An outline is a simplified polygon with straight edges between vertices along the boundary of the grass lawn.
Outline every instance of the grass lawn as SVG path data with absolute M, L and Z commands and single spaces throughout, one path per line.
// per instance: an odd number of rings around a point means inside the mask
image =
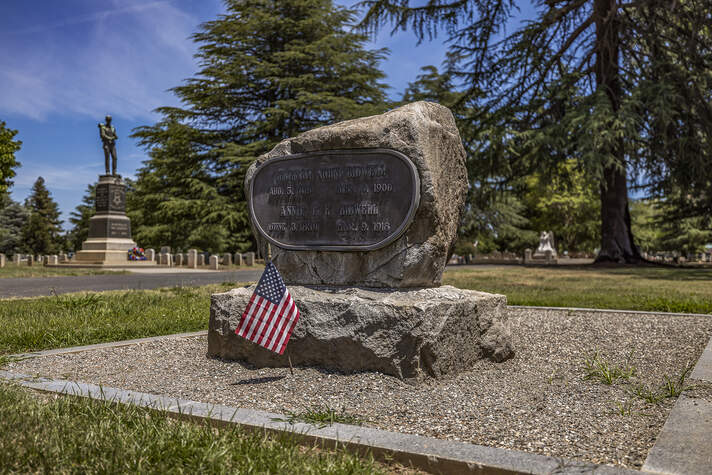
M 288 436 L 269 437 L 261 433 L 247 433 L 236 427 L 212 428 L 206 424 L 182 422 L 168 418 L 165 414 L 131 406 L 116 405 L 79 398 L 38 395 L 10 384 L 0 384 L 0 471 L 14 473 L 279 473 L 315 473 L 360 474 L 383 473 L 400 469 L 375 462 L 369 457 L 361 458 L 341 450 L 336 451 L 300 446 Z
M 277 437 L 245 432 L 236 427 L 214 428 L 201 424 L 175 421 L 165 414 L 131 406 L 116 405 L 79 398 L 40 395 L 0 381 L 0 472 L 145 473 L 331 473 L 343 474 L 398 473 L 412 472 L 401 466 L 381 464 L 368 457 L 358 457 L 345 451 L 304 447 L 288 436 Z M 27 299 L 0 300 L 0 368 L 7 354 L 207 329 L 210 294 L 236 287 L 240 284 L 226 283 L 199 287 L 75 294 Z
M 111 271 L 98 269 L 84 268 L 63 268 L 45 267 L 41 264 L 34 264 L 33 266 L 21 265 L 16 265 L 11 262 L 7 262 L 5 267 L 0 269 L 0 278 L 14 278 L 37 277 L 69 276 L 84 275 L 117 274 L 124 274 L 129 273 L 126 271 Z
M 234 288 L 237 284 L 226 283 L 196 287 L 177 287 L 152 290 L 114 291 L 95 293 L 69 294 L 41 298 L 0 300 L 0 320 L 2 327 L 0 334 L 0 355 L 5 354 L 90 344 L 208 329 L 210 294 Z
M 534 267 L 513 266 L 479 267 L 466 268 L 450 267 L 443 276 L 443 283 L 462 288 L 502 294 L 506 295 L 509 305 L 557 306 L 697 313 L 712 313 L 712 270 L 646 266 L 621 268 L 584 266 Z

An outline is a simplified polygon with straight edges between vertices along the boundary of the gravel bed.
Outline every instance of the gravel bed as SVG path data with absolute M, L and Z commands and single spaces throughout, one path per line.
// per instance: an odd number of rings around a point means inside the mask
M 428 380 L 415 384 L 377 373 L 342 374 L 316 368 L 297 368 L 291 377 L 288 368 L 258 369 L 206 357 L 207 338 L 171 338 L 132 346 L 88 351 L 80 353 L 36 358 L 8 364 L 6 369 L 194 400 L 279 412 L 298 412 L 327 406 L 364 419 L 364 424 L 389 430 L 600 463 L 640 468 L 675 401 L 671 397 L 656 405 L 647 403 L 631 394 L 638 383 L 657 389 L 667 376 L 677 378 L 687 366 L 696 362 L 712 334 L 712 318 L 526 309 L 510 309 L 516 356 L 504 363 L 479 362 L 473 370 L 444 380 Z M 596 352 L 608 363 L 634 366 L 637 374 L 629 380 L 608 386 L 585 378 L 584 360 Z M 709 398 L 709 388 L 699 388 L 698 397 Z

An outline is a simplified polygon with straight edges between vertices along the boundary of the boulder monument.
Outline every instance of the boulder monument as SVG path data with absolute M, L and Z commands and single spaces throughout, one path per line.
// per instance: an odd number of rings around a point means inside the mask
M 451 112 L 441 105 L 418 101 L 380 115 L 342 122 L 309 131 L 279 143 L 273 150 L 257 159 L 247 172 L 245 181 L 253 230 L 265 256 L 269 243 L 273 259 L 302 315 L 287 346 L 294 363 L 348 371 L 376 370 L 402 378 L 439 377 L 466 370 L 481 357 L 501 361 L 513 355 L 505 297 L 441 285 L 441 277 L 456 239 L 468 187 L 464 150 Z M 212 295 L 208 342 L 208 355 L 244 361 L 260 366 L 286 366 L 286 355 L 277 355 L 234 334 L 255 287 L 251 286 Z

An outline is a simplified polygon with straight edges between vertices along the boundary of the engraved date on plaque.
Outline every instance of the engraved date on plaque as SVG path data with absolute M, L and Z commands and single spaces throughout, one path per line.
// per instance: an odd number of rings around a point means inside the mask
M 258 168 L 252 178 L 250 192 L 250 214 L 257 230 L 273 244 L 286 249 L 317 250 L 347 250 L 359 251 L 377 249 L 394 241 L 405 231 L 413 218 L 419 202 L 420 183 L 417 171 L 411 160 L 400 152 L 384 149 L 367 150 L 337 150 L 295 155 L 269 160 Z

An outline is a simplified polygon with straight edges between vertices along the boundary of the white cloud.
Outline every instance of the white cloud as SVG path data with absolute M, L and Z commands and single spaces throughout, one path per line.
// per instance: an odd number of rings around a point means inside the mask
M 33 26 L 5 34 L 21 40 L 18 48 L 8 48 L 0 53 L 0 92 L 0 114 L 16 114 L 35 119 L 44 119 L 54 113 L 69 113 L 98 117 L 108 113 L 129 119 L 151 119 L 153 108 L 177 102 L 166 89 L 180 84 L 183 79 L 194 74 L 196 69 L 193 57 L 194 47 L 189 37 L 197 27 L 199 20 L 167 2 L 135 3 L 127 5 L 124 1 L 113 0 L 108 10 L 61 19 L 51 25 Z
M 17 176 L 13 178 L 14 186 L 18 190 L 31 188 L 39 176 L 42 176 L 48 189 L 53 190 L 84 190 L 89 183 L 95 182 L 98 174 L 103 172 L 103 161 L 94 165 L 89 165 L 78 167 L 58 167 L 46 164 L 34 163 L 29 163 L 25 165 L 17 170 Z

